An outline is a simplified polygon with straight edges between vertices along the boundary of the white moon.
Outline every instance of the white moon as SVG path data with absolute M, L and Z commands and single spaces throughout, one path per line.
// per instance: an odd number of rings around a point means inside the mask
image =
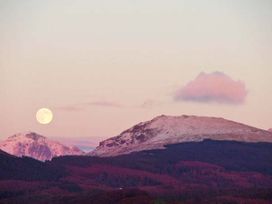
M 51 110 L 47 108 L 42 108 L 38 110 L 36 114 L 36 118 L 39 123 L 42 124 L 48 124 L 52 121 L 53 117 L 53 114 Z

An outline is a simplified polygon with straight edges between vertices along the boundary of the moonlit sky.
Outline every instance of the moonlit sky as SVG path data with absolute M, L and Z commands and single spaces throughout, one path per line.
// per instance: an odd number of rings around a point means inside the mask
M 0 140 L 15 133 L 25 131 L 34 131 L 52 138 L 64 138 L 67 142 L 72 141 L 86 144 L 85 140 L 95 145 L 98 141 L 115 135 L 141 121 L 149 120 L 158 115 L 164 114 L 169 115 L 197 115 L 218 116 L 266 129 L 272 127 L 272 0 L 167 0 L 117 0 L 113 1 L 95 0 L 64 0 L 45 1 L 37 0 L 0 0 Z M 48 107 L 54 112 L 54 121 L 48 125 L 38 124 L 35 118 L 36 111 L 42 107 Z M 201 90 L 195 90 L 195 87 L 208 87 L 218 75 L 223 77 L 232 85 L 214 90 L 208 96 Z M 184 94 L 185 90 L 187 95 L 177 98 L 176 94 Z M 241 88 L 240 92 L 234 92 L 237 85 Z M 190 89 L 189 97 L 186 88 Z M 226 89 L 228 93 L 220 93 Z M 201 80 L 201 76 L 207 77 Z M 236 96 L 241 92 L 242 96 Z

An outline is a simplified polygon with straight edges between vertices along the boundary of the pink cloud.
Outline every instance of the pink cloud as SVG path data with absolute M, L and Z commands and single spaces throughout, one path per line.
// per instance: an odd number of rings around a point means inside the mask
M 236 81 L 232 79 L 232 78 L 221 72 L 206 73 L 202 72 L 193 80 L 177 91 L 174 97 L 175 100 L 178 101 L 182 100 L 187 101 L 204 102 L 202 103 L 209 102 L 213 102 L 233 104 L 240 104 L 244 103 L 247 93 L 245 85 L 242 81 Z

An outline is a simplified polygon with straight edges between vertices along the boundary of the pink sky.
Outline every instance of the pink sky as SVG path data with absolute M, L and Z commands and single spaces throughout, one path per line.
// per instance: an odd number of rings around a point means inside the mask
M 18 132 L 31 130 L 52 138 L 66 138 L 68 142 L 72 140 L 95 142 L 118 134 L 136 123 L 150 119 L 158 115 L 197 115 L 218 116 L 266 129 L 272 127 L 272 87 L 271 83 L 272 75 L 272 4 L 270 0 L 230 1 L 194 1 L 176 0 L 164 1 L 160 0 L 142 1 L 122 0 L 112 1 L 36 1 L 32 0 L 18 1 L 2 0 L 0 5 L 0 109 L 2 116 L 0 120 L 0 140 Z M 54 112 L 54 121 L 48 125 L 41 125 L 36 122 L 35 113 L 40 107 L 48 107 Z

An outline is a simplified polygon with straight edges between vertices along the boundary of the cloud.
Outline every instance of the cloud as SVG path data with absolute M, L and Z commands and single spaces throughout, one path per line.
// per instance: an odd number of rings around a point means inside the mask
M 143 102 L 139 107 L 140 108 L 149 109 L 155 106 L 153 105 L 156 105 L 156 102 L 153 100 L 147 100 Z
M 56 107 L 56 109 L 60 109 L 59 110 L 72 112 L 77 111 L 81 111 L 84 109 L 81 107 L 76 106 L 78 105 L 72 105 L 68 106 Z
M 174 98 L 175 101 L 190 101 L 206 103 L 209 102 L 214 102 L 230 104 L 240 104 L 244 103 L 247 93 L 245 85 L 242 81 L 236 81 L 232 79 L 232 78 L 221 72 L 206 73 L 202 72 L 193 80 L 180 89 L 176 91 Z
M 125 107 L 121 104 L 120 104 L 113 102 L 109 101 L 105 101 L 101 100 L 102 101 L 94 101 L 81 103 L 70 105 L 54 107 L 57 109 L 62 111 L 66 111 L 73 112 L 85 110 L 89 106 L 96 106 L 107 107 L 120 108 Z
M 122 105 L 114 102 L 108 101 L 95 101 L 91 102 L 86 103 L 86 105 L 95 106 L 111 107 L 113 107 L 120 108 L 124 106 Z

